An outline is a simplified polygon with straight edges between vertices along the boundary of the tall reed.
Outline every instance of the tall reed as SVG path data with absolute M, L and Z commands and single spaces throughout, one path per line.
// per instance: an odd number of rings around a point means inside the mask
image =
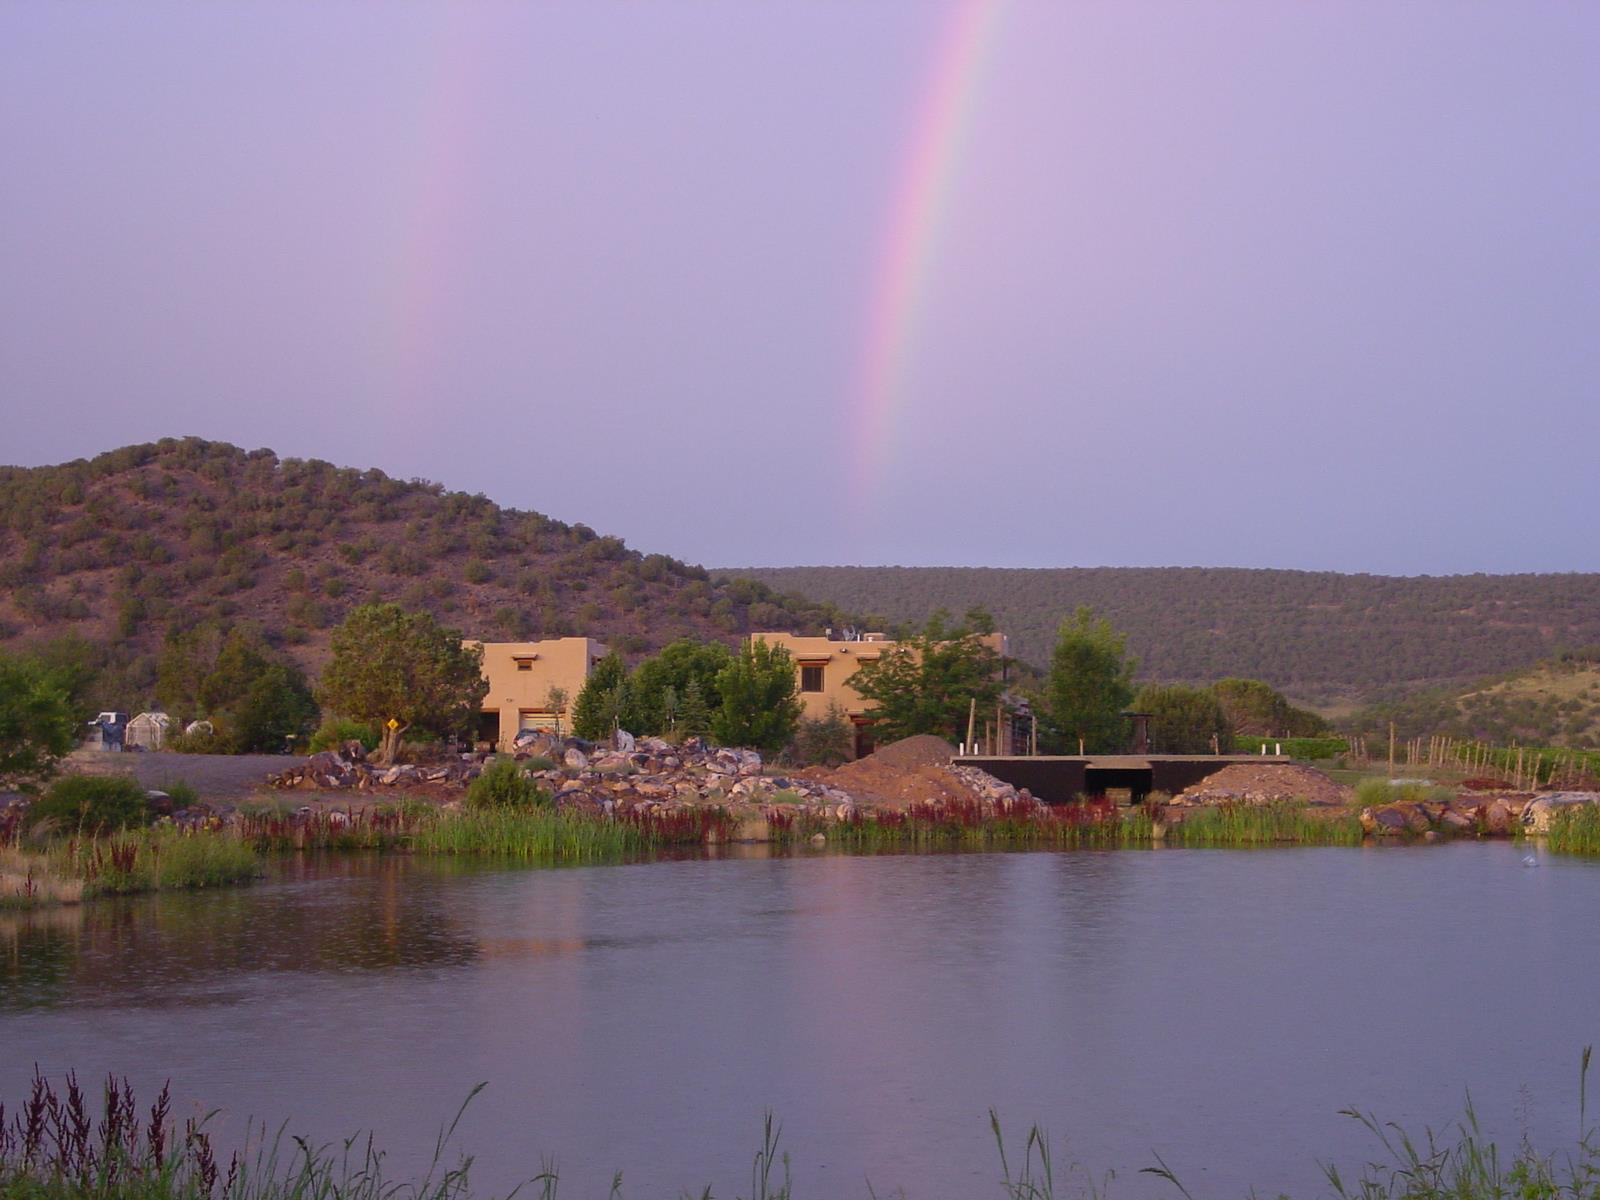
M 1362 841 L 1363 831 L 1357 816 L 1343 810 L 1320 815 L 1299 801 L 1275 801 L 1264 804 L 1227 803 L 1184 811 L 1182 819 L 1169 826 L 1166 839 L 1169 844 L 1194 847 L 1239 847 L 1284 844 L 1319 845 L 1356 845 Z
M 1600 805 L 1585 804 L 1558 808 L 1551 813 L 1546 845 L 1552 851 L 1576 854 L 1600 854 Z
M 1055 806 L 1024 798 L 993 808 L 974 800 L 959 799 L 915 803 L 902 810 L 857 810 L 837 821 L 812 813 L 795 813 L 773 808 L 767 817 L 775 838 L 781 842 L 803 842 L 820 833 L 830 842 L 852 850 L 993 849 L 1105 847 L 1150 842 L 1152 827 L 1150 817 L 1141 807 L 1123 814 L 1113 805 L 1101 800 Z
M 230 833 L 211 830 L 186 830 L 165 826 L 95 837 L 69 838 L 30 852 L 14 845 L 0 851 L 0 906 L 23 907 L 150 891 L 215 887 L 251 880 L 260 874 L 260 862 L 251 847 Z

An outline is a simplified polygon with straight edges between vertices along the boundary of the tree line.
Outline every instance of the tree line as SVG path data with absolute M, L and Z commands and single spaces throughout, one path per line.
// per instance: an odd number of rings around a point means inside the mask
M 1087 607 L 1061 623 L 1047 673 L 1016 675 L 987 639 L 995 625 L 989 613 L 974 607 L 958 622 L 942 612 L 862 666 L 852 681 L 881 741 L 929 733 L 957 741 L 972 710 L 1026 706 L 1036 719 L 1041 751 L 1103 753 L 1128 750 L 1128 709 L 1148 714 L 1153 751 L 1171 753 L 1227 751 L 1236 733 L 1308 737 L 1323 730 L 1322 722 L 1258 680 L 1226 679 L 1208 688 L 1151 683 L 1137 690 L 1125 636 Z M 333 633 L 329 662 L 314 688 L 296 666 L 278 657 L 247 630 L 206 628 L 170 636 L 161 655 L 156 692 L 184 726 L 191 716 L 205 717 L 205 727 L 175 735 L 174 749 L 236 753 L 277 750 L 306 737 L 322 714 L 354 721 L 371 735 L 380 761 L 393 761 L 406 738 L 456 739 L 471 731 L 489 686 L 482 672 L 482 649 L 427 614 L 387 603 L 358 606 Z M 681 738 L 700 736 L 804 762 L 838 762 L 849 755 L 851 725 L 842 713 L 803 718 L 794 661 L 784 647 L 749 638 L 736 651 L 716 642 L 680 639 L 631 667 L 614 651 L 597 664 L 571 706 L 572 729 L 580 737 L 599 741 L 621 730 Z M 25 786 L 41 782 L 81 734 L 93 664 L 68 643 L 37 656 L 0 655 L 0 785 Z

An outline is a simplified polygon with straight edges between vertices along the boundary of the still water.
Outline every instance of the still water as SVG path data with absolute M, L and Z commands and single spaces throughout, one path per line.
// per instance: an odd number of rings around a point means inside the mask
M 126 1074 L 145 1095 L 170 1077 L 182 1111 L 219 1109 L 213 1126 L 235 1138 L 251 1116 L 326 1140 L 372 1128 L 401 1176 L 425 1165 L 437 1131 L 479 1081 L 489 1081 L 460 1124 L 459 1145 L 476 1156 L 474 1191 L 502 1193 L 554 1155 L 564 1197 L 603 1196 L 618 1169 L 628 1198 L 674 1197 L 710 1184 L 718 1198 L 746 1194 L 764 1110 L 777 1114 L 800 1198 L 904 1195 L 916 1200 L 998 1196 L 989 1107 L 1019 1144 L 1032 1122 L 1049 1131 L 1058 1165 L 1076 1161 L 1115 1196 L 1176 1196 L 1169 1185 L 1137 1171 L 1162 1156 L 1197 1197 L 1324 1193 L 1319 1157 L 1359 1166 L 1373 1146 L 1340 1109 L 1354 1104 L 1417 1126 L 1453 1121 L 1469 1088 L 1489 1131 L 1513 1143 L 1525 1128 L 1552 1149 L 1575 1134 L 1579 1051 L 1600 1035 L 1600 864 L 1543 856 L 1530 868 L 1521 846 L 1465 844 L 1444 847 L 720 859 L 563 870 L 469 870 L 410 860 L 332 859 L 298 865 L 253 888 L 0 918 L 0 1100 L 17 1101 L 32 1071 Z

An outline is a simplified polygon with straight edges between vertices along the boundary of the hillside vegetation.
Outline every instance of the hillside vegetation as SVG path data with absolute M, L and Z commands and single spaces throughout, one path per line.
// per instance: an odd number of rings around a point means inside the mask
M 878 614 L 889 624 L 919 622 L 937 606 L 958 613 L 982 604 L 1010 636 L 1013 653 L 1033 663 L 1047 662 L 1057 625 L 1079 605 L 1089 605 L 1128 635 L 1128 649 L 1139 661 L 1141 678 L 1161 682 L 1207 683 L 1232 675 L 1265 680 L 1302 702 L 1331 707 L 1464 682 L 1523 667 L 1570 647 L 1600 643 L 1600 574 L 1482 575 L 1408 578 L 1278 570 L 1187 568 L 1069 568 L 1065 569 L 792 567 L 719 569 L 716 576 L 754 579 L 776 588 L 798 590 L 851 611 Z
M 1600 647 L 1589 647 L 1537 663 L 1531 667 L 1455 689 L 1431 689 L 1363 710 L 1350 719 L 1351 727 L 1383 733 L 1392 720 L 1400 738 L 1440 735 L 1504 745 L 1515 743 L 1578 749 L 1600 748 Z
M 751 629 L 819 629 L 840 619 L 835 611 L 746 582 L 713 582 L 702 568 L 628 549 L 620 539 L 422 481 L 399 481 L 376 470 L 362 471 L 193 439 L 167 439 L 57 466 L 0 469 L 0 646 L 16 650 L 68 635 L 116 647 L 104 656 L 101 695 L 125 708 L 145 702 L 154 684 L 158 654 L 168 635 L 206 626 L 248 625 L 312 673 L 326 659 L 329 630 L 359 603 L 391 600 L 431 614 L 470 637 L 501 641 L 588 634 L 633 657 L 687 635 L 733 642 Z

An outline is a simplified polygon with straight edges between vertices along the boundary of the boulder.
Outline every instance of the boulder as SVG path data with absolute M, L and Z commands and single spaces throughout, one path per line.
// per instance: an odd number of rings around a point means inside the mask
M 568 769 L 577 770 L 585 770 L 589 764 L 588 756 L 581 750 L 575 746 L 567 749 L 561 760 Z
M 1539 796 L 1527 804 L 1521 812 L 1520 821 L 1526 831 L 1537 836 L 1548 834 L 1553 816 L 1558 812 L 1572 808 L 1600 804 L 1600 794 L 1585 792 L 1557 792 Z
M 1515 817 L 1511 806 L 1504 798 L 1497 798 L 1479 808 L 1479 824 L 1483 832 L 1491 836 L 1507 836 L 1511 833 Z

